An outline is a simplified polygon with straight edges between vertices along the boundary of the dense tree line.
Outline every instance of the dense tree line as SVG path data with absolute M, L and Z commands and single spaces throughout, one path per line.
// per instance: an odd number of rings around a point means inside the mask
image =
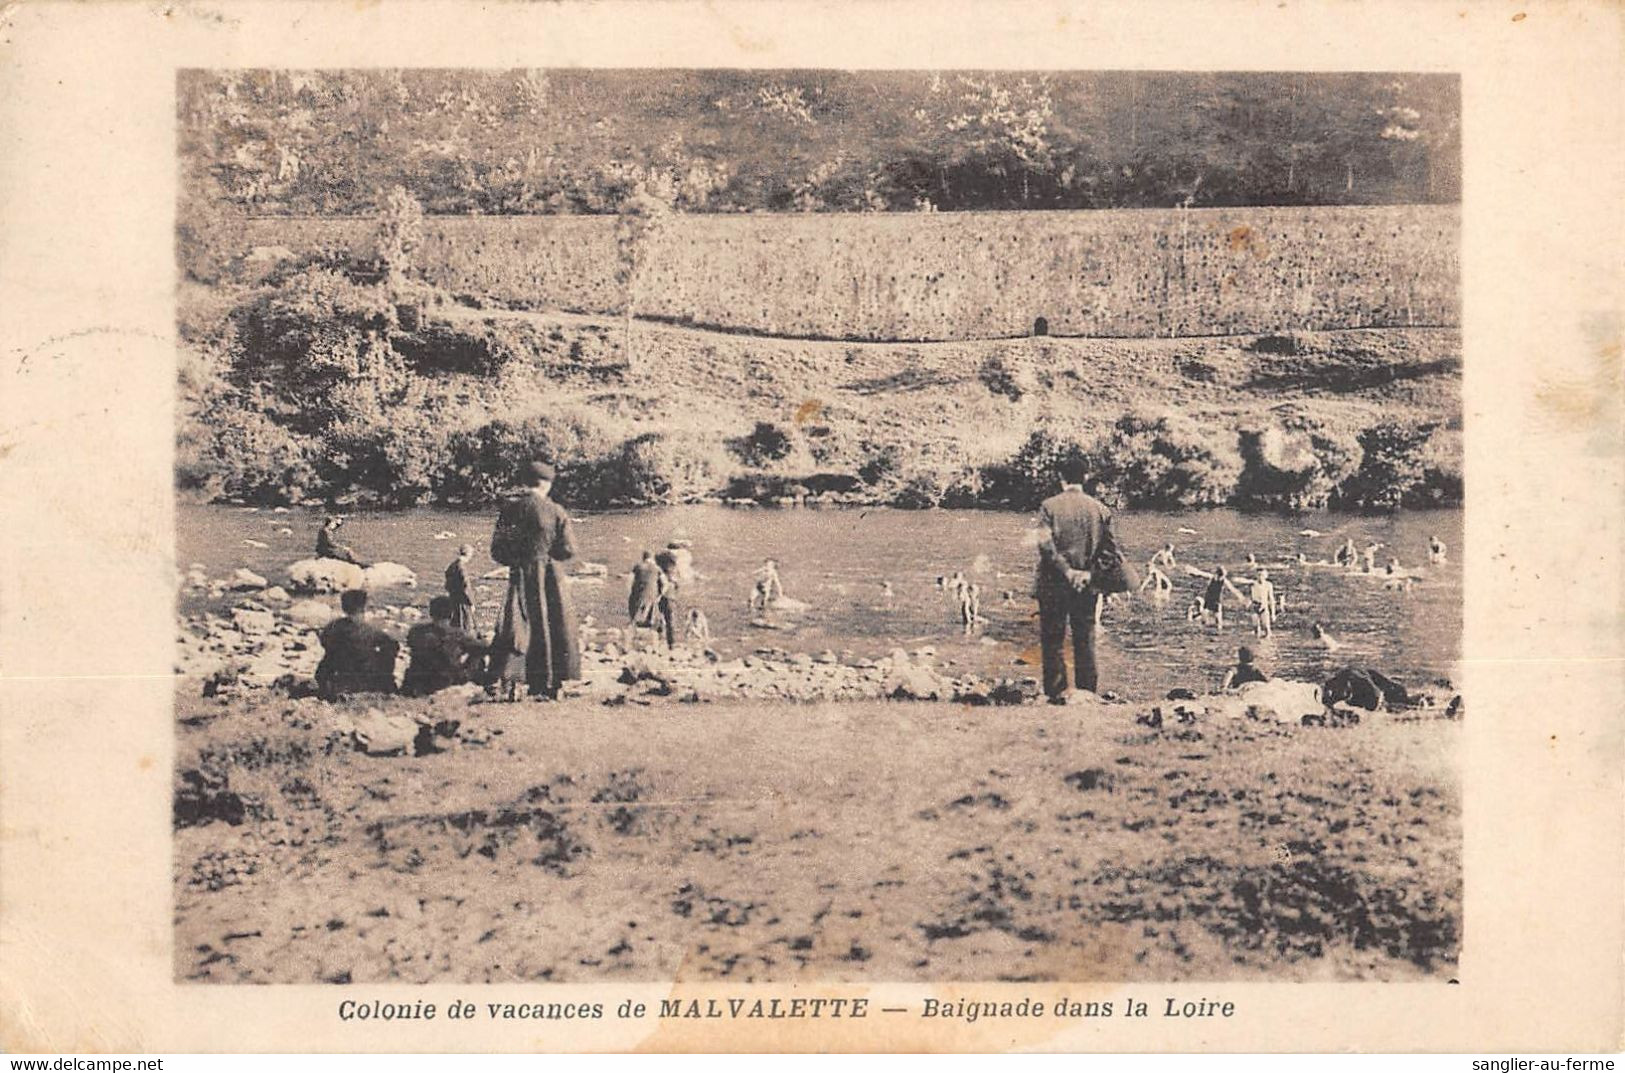
M 978 73 L 795 71 L 542 71 L 347 70 L 343 71 L 186 71 L 178 83 L 184 231 L 219 213 L 366 214 L 399 185 L 431 214 L 616 213 L 635 197 L 653 198 L 680 212 L 882 211 L 1452 202 L 1459 198 L 1459 85 L 1455 76 L 1406 74 Z

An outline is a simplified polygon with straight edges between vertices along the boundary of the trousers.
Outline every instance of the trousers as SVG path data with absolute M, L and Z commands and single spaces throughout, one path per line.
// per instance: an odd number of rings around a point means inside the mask
M 1095 613 L 1099 595 L 1093 592 L 1079 593 L 1069 588 L 1042 586 L 1038 593 L 1043 686 L 1046 696 L 1053 699 L 1064 696 L 1068 689 L 1065 643 L 1067 631 L 1071 631 L 1075 686 L 1092 693 L 1098 692 Z

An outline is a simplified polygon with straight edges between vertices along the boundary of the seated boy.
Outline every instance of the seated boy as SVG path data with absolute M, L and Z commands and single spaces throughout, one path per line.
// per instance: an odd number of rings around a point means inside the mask
M 318 694 L 325 699 L 336 699 L 351 693 L 372 692 L 395 693 L 394 666 L 399 645 L 392 637 L 366 621 L 368 596 L 365 590 L 346 590 L 341 596 L 341 607 L 345 615 L 323 628 L 319 635 L 325 653 L 315 672 Z
M 429 603 L 431 622 L 412 627 L 407 636 L 410 662 L 403 678 L 401 691 L 408 696 L 425 696 L 451 686 L 467 683 L 478 676 L 478 662 L 484 646 L 451 623 L 456 606 L 450 596 L 435 596 Z

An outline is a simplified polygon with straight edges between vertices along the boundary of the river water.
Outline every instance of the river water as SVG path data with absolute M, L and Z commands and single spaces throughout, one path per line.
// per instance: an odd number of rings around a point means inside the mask
M 850 659 L 879 657 L 896 647 L 932 646 L 949 667 L 1010 676 L 1037 675 L 1033 516 L 1010 512 L 861 508 L 747 509 L 694 505 L 575 516 L 581 558 L 609 567 L 608 579 L 571 585 L 578 612 L 602 627 L 625 625 L 627 574 L 643 549 L 658 550 L 674 537 L 691 540 L 698 580 L 682 591 L 679 608 L 701 607 L 724 657 L 768 647 L 815 654 L 829 649 Z M 1462 632 L 1461 511 L 1425 511 L 1382 517 L 1310 515 L 1297 518 L 1215 510 L 1177 513 L 1119 513 L 1113 525 L 1122 548 L 1141 564 L 1166 541 L 1174 543 L 1179 562 L 1210 570 L 1217 562 L 1250 577 L 1249 552 L 1267 568 L 1288 603 L 1273 638 L 1255 643 L 1244 609 L 1230 604 L 1223 637 L 1186 620 L 1185 610 L 1204 582 L 1177 569 L 1174 596 L 1162 605 L 1144 597 L 1120 597 L 1105 610 L 1101 645 L 1102 687 L 1137 700 L 1160 696 L 1173 687 L 1211 688 L 1233 661 L 1237 644 L 1253 645 L 1261 665 L 1276 675 L 1320 680 L 1344 665 L 1372 666 L 1413 687 L 1453 673 Z M 395 560 L 418 573 L 419 587 L 376 593 L 375 602 L 422 605 L 442 588 L 443 572 L 463 541 L 475 546 L 475 575 L 493 569 L 488 553 L 495 514 L 421 510 L 352 514 L 340 537 L 365 561 Z M 179 563 L 201 563 L 213 578 L 243 566 L 285 585 L 287 564 L 312 554 L 320 513 L 183 504 L 177 511 Z M 1394 555 L 1420 578 L 1410 593 L 1390 591 L 1379 580 L 1333 568 L 1295 566 L 1296 553 L 1326 560 L 1345 537 L 1383 542 L 1379 563 Z M 747 608 L 752 572 L 768 557 L 777 559 L 786 595 L 809 605 L 806 612 L 774 616 L 777 630 L 753 626 Z M 957 571 L 979 585 L 985 624 L 967 638 L 959 628 L 956 604 L 937 586 L 936 577 Z M 480 628 L 490 631 L 506 582 L 489 579 L 478 590 Z M 182 593 L 181 612 L 228 607 L 232 600 Z M 1452 549 L 1450 563 L 1426 566 L 1427 537 L 1436 534 Z M 1342 646 L 1329 652 L 1308 635 L 1317 620 Z M 882 580 L 893 585 L 889 607 L 881 589 Z

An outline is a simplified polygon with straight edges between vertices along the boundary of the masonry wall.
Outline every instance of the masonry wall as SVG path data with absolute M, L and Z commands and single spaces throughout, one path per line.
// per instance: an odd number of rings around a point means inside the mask
M 1459 324 L 1459 211 L 1453 205 L 923 214 L 696 215 L 675 217 L 655 246 L 638 284 L 638 314 L 727 329 L 800 337 L 906 340 L 987 338 L 1029 335 L 1041 316 L 1051 334 L 1132 337 Z M 430 280 L 450 290 L 531 307 L 595 313 L 619 313 L 625 290 L 615 280 L 615 220 L 610 217 L 429 217 L 417 260 Z M 364 248 L 372 227 L 369 220 L 260 218 L 249 222 L 248 245 L 309 249 L 324 243 Z

